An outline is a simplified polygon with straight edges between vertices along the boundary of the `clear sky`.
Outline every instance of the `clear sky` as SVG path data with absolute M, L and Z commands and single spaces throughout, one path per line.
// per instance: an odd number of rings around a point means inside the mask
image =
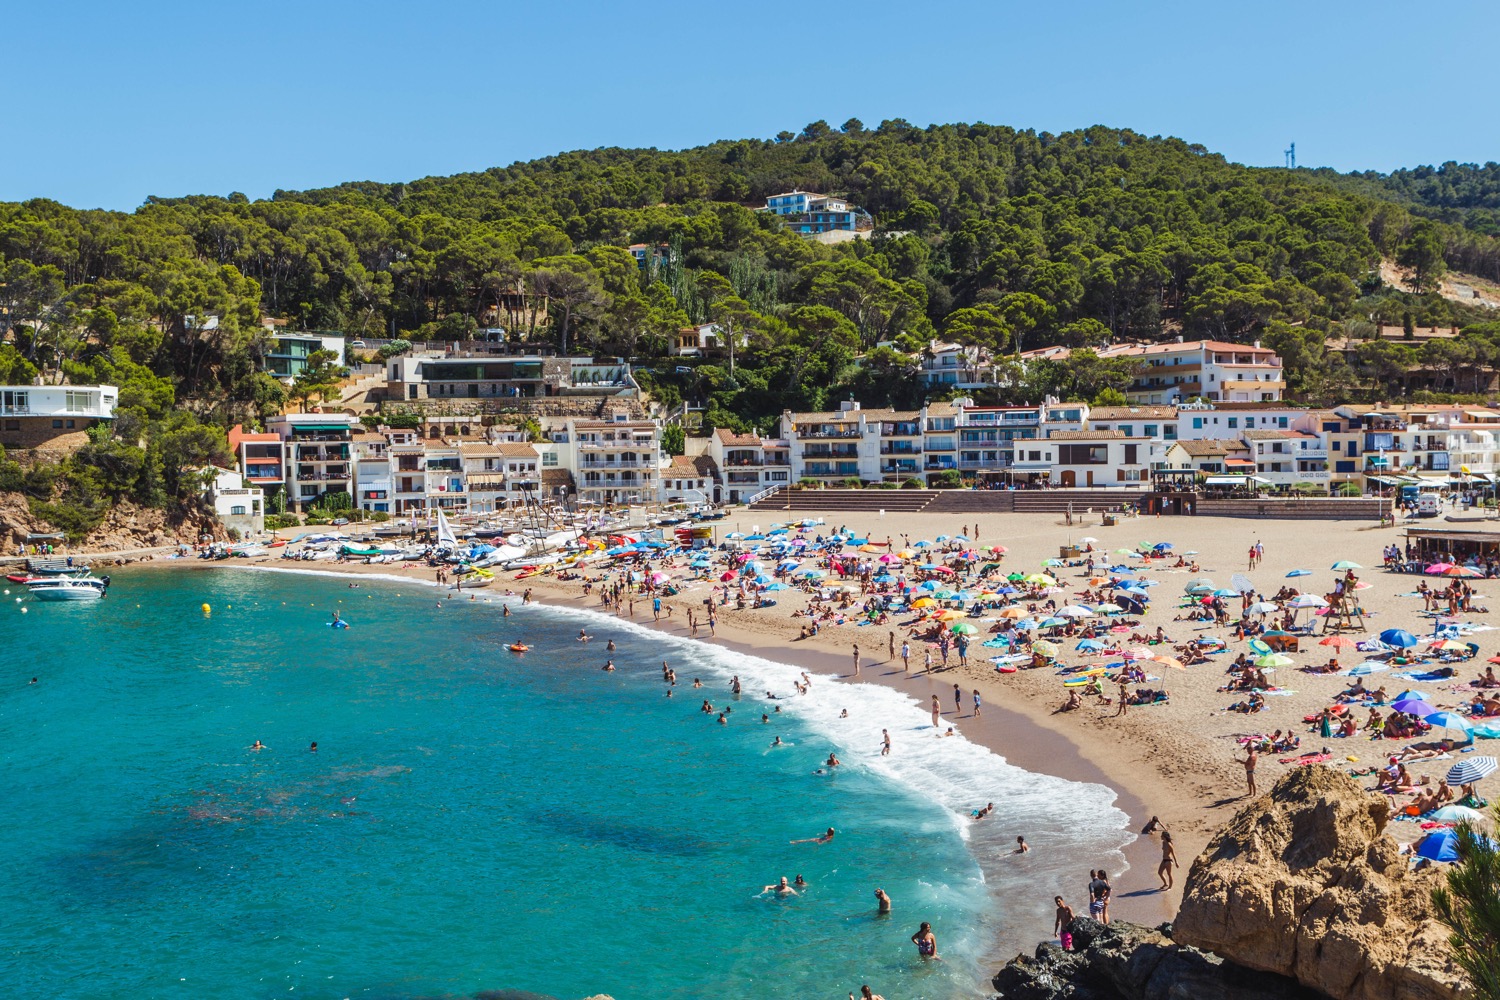
M 355 180 L 395 181 L 481 169 L 569 149 L 615 146 L 687 147 L 721 138 L 766 137 L 816 121 L 986 122 L 1056 132 L 1097 123 L 1183 137 L 1248 165 L 1281 165 L 1287 143 L 1296 141 L 1299 165 L 1384 170 L 1427 163 L 1500 160 L 1493 48 L 1500 26 L 1500 2 L 1480 0 L 1422 4 L 1335 0 L 1196 2 L 1060 0 L 953 2 L 760 2 L 440 0 L 433 2 L 279 0 L 233 3 L 80 1 L 72 3 L 13 3 L 6 10 L 0 201 L 46 196 L 77 207 L 133 208 L 149 195 L 242 192 L 252 197 Z

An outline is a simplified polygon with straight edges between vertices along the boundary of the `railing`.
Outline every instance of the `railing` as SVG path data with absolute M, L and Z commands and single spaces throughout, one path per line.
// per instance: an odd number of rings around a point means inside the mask
M 785 488 L 784 484 L 776 484 L 760 491 L 746 498 L 743 502 L 747 506 L 769 498 Z

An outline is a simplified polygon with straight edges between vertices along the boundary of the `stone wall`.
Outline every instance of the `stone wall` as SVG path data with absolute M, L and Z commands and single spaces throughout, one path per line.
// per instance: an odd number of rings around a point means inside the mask
M 72 454 L 88 443 L 87 430 L 98 422 L 95 418 L 59 418 L 29 417 L 0 417 L 0 445 L 10 451 L 33 450 L 54 455 Z M 53 427 L 54 421 L 60 422 L 63 427 Z

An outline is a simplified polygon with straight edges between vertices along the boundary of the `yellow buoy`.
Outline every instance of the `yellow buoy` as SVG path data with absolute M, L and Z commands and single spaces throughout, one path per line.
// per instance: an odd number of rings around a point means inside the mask
M 203 613 L 207 614 L 211 613 L 211 607 L 209 603 L 204 603 L 200 606 Z

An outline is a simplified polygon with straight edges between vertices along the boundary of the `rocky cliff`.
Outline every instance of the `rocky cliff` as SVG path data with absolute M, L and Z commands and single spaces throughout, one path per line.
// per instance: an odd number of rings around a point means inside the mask
M 1447 929 L 1435 920 L 1429 895 L 1442 873 L 1435 869 L 1412 871 L 1393 840 L 1383 833 L 1389 815 L 1385 798 L 1367 793 L 1352 779 L 1334 769 L 1298 768 L 1278 782 L 1272 792 L 1246 806 L 1223 828 L 1191 866 L 1173 936 L 1178 943 L 1210 951 L 1246 968 L 1285 975 L 1336 1000 L 1457 1000 L 1464 995 L 1463 976 L 1450 958 Z
M 205 533 L 216 540 L 227 540 L 225 529 L 210 511 L 197 507 L 173 511 L 141 507 L 129 502 L 123 502 L 111 507 L 101 524 L 81 542 L 70 544 L 65 551 L 103 553 L 173 545 L 180 540 L 191 544 Z M 28 534 L 55 532 L 57 528 L 33 514 L 25 497 L 16 493 L 0 493 L 0 556 L 14 556 Z

